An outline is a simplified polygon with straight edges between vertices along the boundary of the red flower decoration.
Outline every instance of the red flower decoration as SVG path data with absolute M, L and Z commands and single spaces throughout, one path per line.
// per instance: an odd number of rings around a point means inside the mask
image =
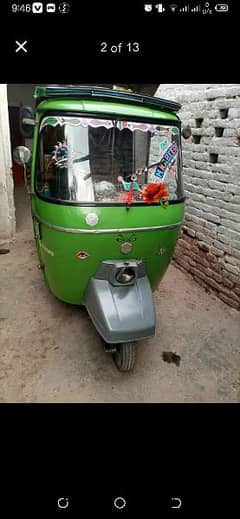
M 149 204 L 153 203 L 164 198 L 168 198 L 169 197 L 169 193 L 166 188 L 165 184 L 163 182 L 161 183 L 152 183 L 147 185 L 144 190 L 141 196 L 143 201 Z

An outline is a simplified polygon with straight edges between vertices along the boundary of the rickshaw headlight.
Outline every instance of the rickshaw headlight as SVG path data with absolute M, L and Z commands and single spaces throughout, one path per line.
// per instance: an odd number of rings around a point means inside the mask
M 133 268 L 129 267 L 124 267 L 120 269 L 116 275 L 116 281 L 119 283 L 124 284 L 129 283 L 133 281 L 135 277 L 135 272 Z

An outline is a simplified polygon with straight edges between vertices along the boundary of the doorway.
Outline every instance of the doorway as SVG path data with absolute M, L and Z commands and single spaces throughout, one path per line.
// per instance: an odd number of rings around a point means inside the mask
M 13 151 L 16 146 L 24 145 L 24 138 L 20 135 L 19 120 L 19 112 L 20 108 L 17 106 L 9 106 L 9 120 L 10 130 L 11 152 L 13 157 Z M 19 165 L 14 161 L 12 161 L 12 166 L 14 186 L 17 185 L 24 185 L 24 180 L 23 167 Z
M 13 153 L 14 149 L 18 146 L 25 145 L 25 141 L 20 132 L 19 121 L 19 116 L 20 106 L 8 106 L 9 116 L 10 138 L 11 149 L 12 159 L 12 171 L 14 187 L 14 200 L 15 204 L 16 226 L 16 231 L 18 232 L 23 231 L 31 227 L 30 209 L 29 198 L 26 189 L 24 179 L 24 170 L 23 166 L 17 164 L 13 159 Z

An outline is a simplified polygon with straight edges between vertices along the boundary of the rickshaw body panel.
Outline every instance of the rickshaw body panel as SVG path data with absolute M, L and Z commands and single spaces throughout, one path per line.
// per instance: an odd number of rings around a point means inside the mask
M 179 121 L 179 117 L 175 114 L 148 107 L 131 105 L 116 102 L 110 102 L 86 100 L 73 100 L 61 98 L 61 100 L 45 100 L 40 103 L 37 108 L 37 113 L 38 117 L 49 111 L 59 111 L 64 112 L 94 114 L 94 115 L 101 114 L 109 114 L 109 116 L 115 115 L 119 116 L 144 118 L 153 119 L 163 119 L 167 121 Z
M 164 275 L 171 260 L 181 224 L 184 216 L 184 200 L 178 200 L 164 208 L 159 204 L 148 205 L 140 203 L 132 205 L 130 209 L 126 210 L 126 204 L 81 204 L 55 203 L 51 199 L 45 200 L 37 195 L 35 188 L 36 163 L 38 152 L 38 141 L 41 118 L 45 115 L 51 116 L 53 112 L 72 113 L 78 113 L 96 116 L 103 114 L 110 117 L 114 115 L 128 118 L 151 119 L 173 123 L 180 123 L 177 114 L 150 107 L 107 101 L 70 99 L 64 96 L 59 99 L 49 99 L 41 101 L 37 107 L 32 153 L 32 165 L 31 188 L 33 195 L 31 201 L 34 232 L 39 260 L 43 270 L 46 283 L 53 294 L 59 299 L 72 304 L 84 304 L 84 297 L 89 281 L 93 277 L 102 261 L 111 259 L 118 260 L 144 260 L 146 265 L 146 274 L 154 291 Z M 86 217 L 88 213 L 96 213 L 99 222 L 93 227 L 86 224 Z M 127 243 L 131 243 L 133 249 L 128 253 L 122 253 L 121 245 L 123 238 Z M 86 259 L 78 259 L 77 255 L 80 251 L 86 253 Z
M 146 265 L 146 272 L 153 290 L 157 288 L 170 262 L 179 233 L 179 228 L 184 216 L 184 203 L 170 204 L 165 208 L 159 205 L 149 206 L 133 206 L 128 211 L 125 206 L 115 207 L 76 207 L 46 202 L 35 197 L 32 206 L 36 241 L 40 262 L 43 267 L 45 279 L 52 293 L 61 300 L 74 304 L 83 304 L 84 295 L 90 278 L 95 274 L 102 261 L 111 259 L 127 261 L 129 259 L 144 260 Z M 98 224 L 93 227 L 86 224 L 86 217 L 89 213 L 98 215 Z M 131 244 L 132 250 L 128 253 L 121 252 L 121 245 L 125 242 Z M 86 259 L 78 259 L 77 254 L 81 252 L 86 253 Z

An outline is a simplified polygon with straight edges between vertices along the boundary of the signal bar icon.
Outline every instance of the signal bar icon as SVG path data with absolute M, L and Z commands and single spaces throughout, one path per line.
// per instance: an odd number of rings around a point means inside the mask
M 185 5 L 184 7 L 180 9 L 180 12 L 189 12 L 190 10 L 190 9 L 189 5 Z
M 201 12 L 201 5 L 200 4 L 191 9 L 191 12 Z
M 166 10 L 164 6 L 162 5 L 164 4 L 156 4 L 155 7 L 158 11 L 159 12 L 161 13 L 165 11 Z

